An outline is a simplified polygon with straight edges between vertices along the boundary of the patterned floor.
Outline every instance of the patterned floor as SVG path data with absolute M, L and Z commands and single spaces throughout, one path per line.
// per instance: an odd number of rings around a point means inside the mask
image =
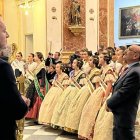
M 24 132 L 24 136 L 23 140 L 77 140 L 77 136 L 76 135 L 66 134 L 60 130 L 55 130 L 50 127 L 45 126 L 41 125 L 36 125 L 32 123 L 34 122 L 26 121 L 25 124 Z
M 56 130 L 48 126 L 39 125 L 35 125 L 32 121 L 27 121 L 26 119 L 25 124 L 24 132 L 24 136 L 23 140 L 78 140 L 77 136 L 75 135 L 70 134 L 66 133 L 65 133 L 61 130 Z M 136 125 L 136 140 L 140 140 L 140 125 Z

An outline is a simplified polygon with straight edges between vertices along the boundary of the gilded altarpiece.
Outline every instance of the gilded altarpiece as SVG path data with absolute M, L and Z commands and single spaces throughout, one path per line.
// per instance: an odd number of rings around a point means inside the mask
M 73 52 L 77 50 L 79 50 L 86 47 L 86 31 L 85 31 L 86 29 L 83 31 L 81 35 L 76 36 L 72 33 L 70 32 L 69 28 L 70 24 L 69 19 L 70 5 L 71 7 L 72 1 L 70 0 L 63 0 L 63 51 L 66 52 Z M 80 11 L 81 21 L 81 25 L 85 27 L 85 5 L 86 7 L 85 3 L 85 0 L 78 0 L 78 2 L 80 5 Z

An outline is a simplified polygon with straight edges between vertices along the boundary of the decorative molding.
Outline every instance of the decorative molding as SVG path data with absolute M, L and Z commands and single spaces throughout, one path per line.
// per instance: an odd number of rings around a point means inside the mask
M 56 7 L 52 7 L 51 10 L 54 14 L 56 11 Z M 57 17 L 56 16 L 52 16 L 52 20 L 53 19 L 57 20 Z
M 114 0 L 108 0 L 108 28 L 107 26 L 108 30 L 108 46 L 114 47 Z
M 52 12 L 56 12 L 56 7 L 52 7 L 51 10 Z
M 94 21 L 94 18 L 92 17 L 90 17 L 89 20 Z
M 90 14 L 93 15 L 94 11 L 91 7 L 91 9 L 89 11 Z M 89 18 L 89 20 L 94 21 L 94 17 L 92 16 Z
M 107 27 L 108 21 L 107 12 L 108 12 L 107 8 L 108 4 L 107 1 L 99 0 L 99 46 L 103 45 L 106 49 L 108 42 L 107 44 L 108 38 L 107 39 L 108 35 L 107 37 L 108 30 Z
M 57 20 L 57 17 L 56 16 L 52 16 L 52 20 L 53 19 Z
M 63 63 L 68 63 L 69 61 L 69 57 L 73 54 L 75 53 L 71 51 L 65 52 L 67 51 L 63 51 L 61 54 L 61 59 Z
M 93 14 L 94 12 L 95 11 L 91 8 L 89 11 L 90 14 Z
M 85 28 L 86 27 L 80 26 L 72 26 L 68 27 L 71 32 L 76 36 L 78 36 L 82 34 L 84 32 Z

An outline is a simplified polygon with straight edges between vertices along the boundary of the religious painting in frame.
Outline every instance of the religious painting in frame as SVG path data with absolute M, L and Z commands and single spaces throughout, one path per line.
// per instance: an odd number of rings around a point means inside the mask
M 119 36 L 120 40 L 122 38 L 135 38 L 140 37 L 140 6 L 132 6 L 134 7 L 130 7 L 120 8 L 119 11 L 120 15 L 119 16 Z

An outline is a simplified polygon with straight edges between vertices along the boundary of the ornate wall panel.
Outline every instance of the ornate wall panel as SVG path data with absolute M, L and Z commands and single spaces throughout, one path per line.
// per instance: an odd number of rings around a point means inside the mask
M 108 5 L 108 10 L 109 8 L 108 12 L 109 10 L 108 15 L 108 19 L 109 17 L 108 22 L 108 30 L 109 28 L 108 34 L 109 38 L 108 36 L 108 46 L 114 47 L 114 0 L 109 0 Z
M 71 0 L 63 0 L 63 51 L 71 51 L 80 50 L 82 48 L 86 47 L 86 36 L 85 31 L 81 34 L 83 35 L 75 36 L 73 35 L 68 28 L 69 26 L 69 11 L 71 4 Z M 78 0 L 79 4 L 80 4 L 80 8 L 81 22 L 82 26 L 86 27 L 85 26 L 85 5 L 86 7 L 85 2 L 85 0 Z
M 105 45 L 103 46 L 107 47 L 107 11 L 108 13 L 107 8 L 107 3 L 108 5 L 107 0 L 99 0 L 99 47 L 101 45 Z

